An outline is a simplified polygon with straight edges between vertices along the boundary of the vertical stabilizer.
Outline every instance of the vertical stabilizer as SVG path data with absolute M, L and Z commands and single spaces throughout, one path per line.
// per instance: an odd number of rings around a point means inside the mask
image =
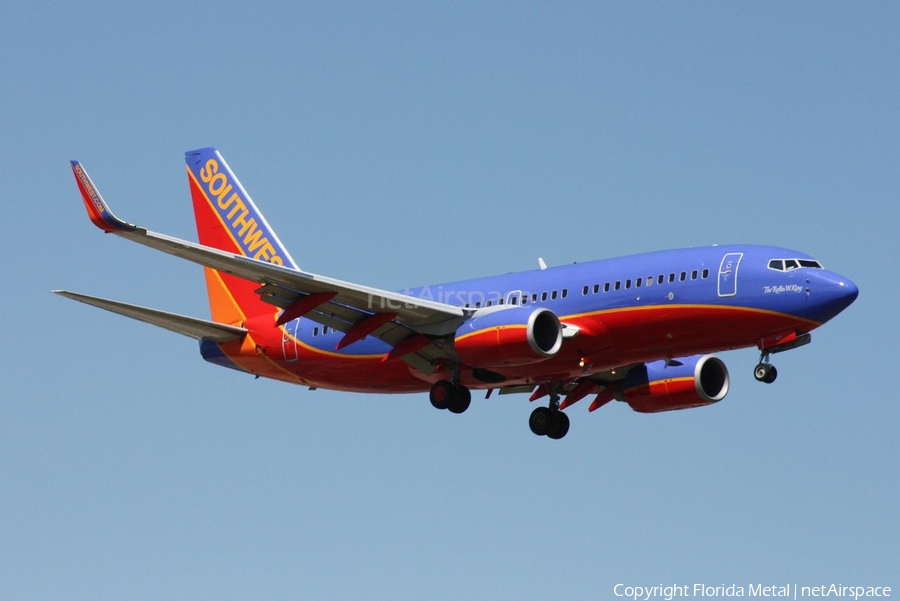
M 296 269 L 296 264 L 217 150 L 212 147 L 186 152 L 185 157 L 199 240 L 203 245 L 259 260 Z M 204 267 L 213 320 L 218 322 L 239 325 L 248 317 L 276 311 L 275 307 L 262 302 L 255 292 L 258 284 Z

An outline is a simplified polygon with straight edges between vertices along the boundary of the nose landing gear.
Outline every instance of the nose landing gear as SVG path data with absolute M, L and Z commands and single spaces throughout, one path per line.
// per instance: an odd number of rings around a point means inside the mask
M 794 349 L 807 344 L 811 343 L 811 336 L 808 332 L 801 334 L 794 332 L 785 335 L 780 335 L 776 337 L 770 337 L 760 341 L 759 346 L 761 351 L 760 362 L 754 369 L 754 376 L 756 380 L 766 383 L 770 383 L 774 382 L 777 376 L 777 371 L 775 367 L 769 363 L 770 354 L 778 353 Z
M 754 369 L 754 376 L 757 381 L 768 383 L 773 383 L 777 377 L 777 370 L 774 365 L 760 362 Z
M 761 355 L 759 364 L 754 369 L 754 376 L 757 381 L 763 382 L 769 384 L 774 382 L 777 377 L 777 368 L 769 363 L 769 352 L 764 351 Z

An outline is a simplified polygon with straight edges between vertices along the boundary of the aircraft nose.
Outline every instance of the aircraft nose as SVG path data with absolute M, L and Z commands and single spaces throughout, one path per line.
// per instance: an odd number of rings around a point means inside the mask
M 852 304 L 857 298 L 859 294 L 859 289 L 855 283 L 845 277 L 832 273 L 826 273 L 819 277 L 812 289 L 812 296 L 817 307 L 815 319 L 823 323 L 834 317 Z
M 857 298 L 859 294 L 859 290 L 856 284 L 847 279 L 842 279 L 842 281 L 838 283 L 842 290 L 839 294 L 845 303 L 844 308 L 845 308 L 854 302 Z

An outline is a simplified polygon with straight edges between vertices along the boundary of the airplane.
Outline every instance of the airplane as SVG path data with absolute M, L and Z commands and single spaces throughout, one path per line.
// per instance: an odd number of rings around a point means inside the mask
M 204 266 L 212 320 L 199 319 L 63 290 L 54 293 L 194 338 L 205 361 L 246 373 L 309 387 L 367 393 L 428 393 L 432 406 L 460 415 L 470 406 L 473 390 L 502 394 L 528 394 L 531 401 L 547 398 L 528 417 L 533 434 L 561 440 L 570 428 L 566 409 L 592 395 L 591 412 L 616 399 L 638 412 L 652 413 L 706 406 L 724 399 L 730 388 L 730 375 L 723 361 L 712 353 L 756 346 L 761 353 L 753 377 L 771 384 L 778 374 L 769 357 L 810 343 L 811 331 L 838 315 L 858 297 L 858 287 L 847 278 L 827 270 L 813 257 L 790 249 L 757 245 L 714 246 L 662 251 L 553 267 L 539 259 L 539 269 L 391 292 L 318 275 L 299 268 L 215 147 L 184 153 L 199 243 L 168 237 L 116 218 L 79 161 L 70 163 L 89 218 L 100 230 Z

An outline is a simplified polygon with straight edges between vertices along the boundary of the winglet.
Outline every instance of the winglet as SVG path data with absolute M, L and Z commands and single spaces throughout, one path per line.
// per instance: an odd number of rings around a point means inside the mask
M 135 231 L 137 227 L 119 219 L 113 214 L 94 185 L 87 173 L 78 161 L 71 160 L 71 166 L 90 219 L 96 226 L 108 233 L 123 231 Z

